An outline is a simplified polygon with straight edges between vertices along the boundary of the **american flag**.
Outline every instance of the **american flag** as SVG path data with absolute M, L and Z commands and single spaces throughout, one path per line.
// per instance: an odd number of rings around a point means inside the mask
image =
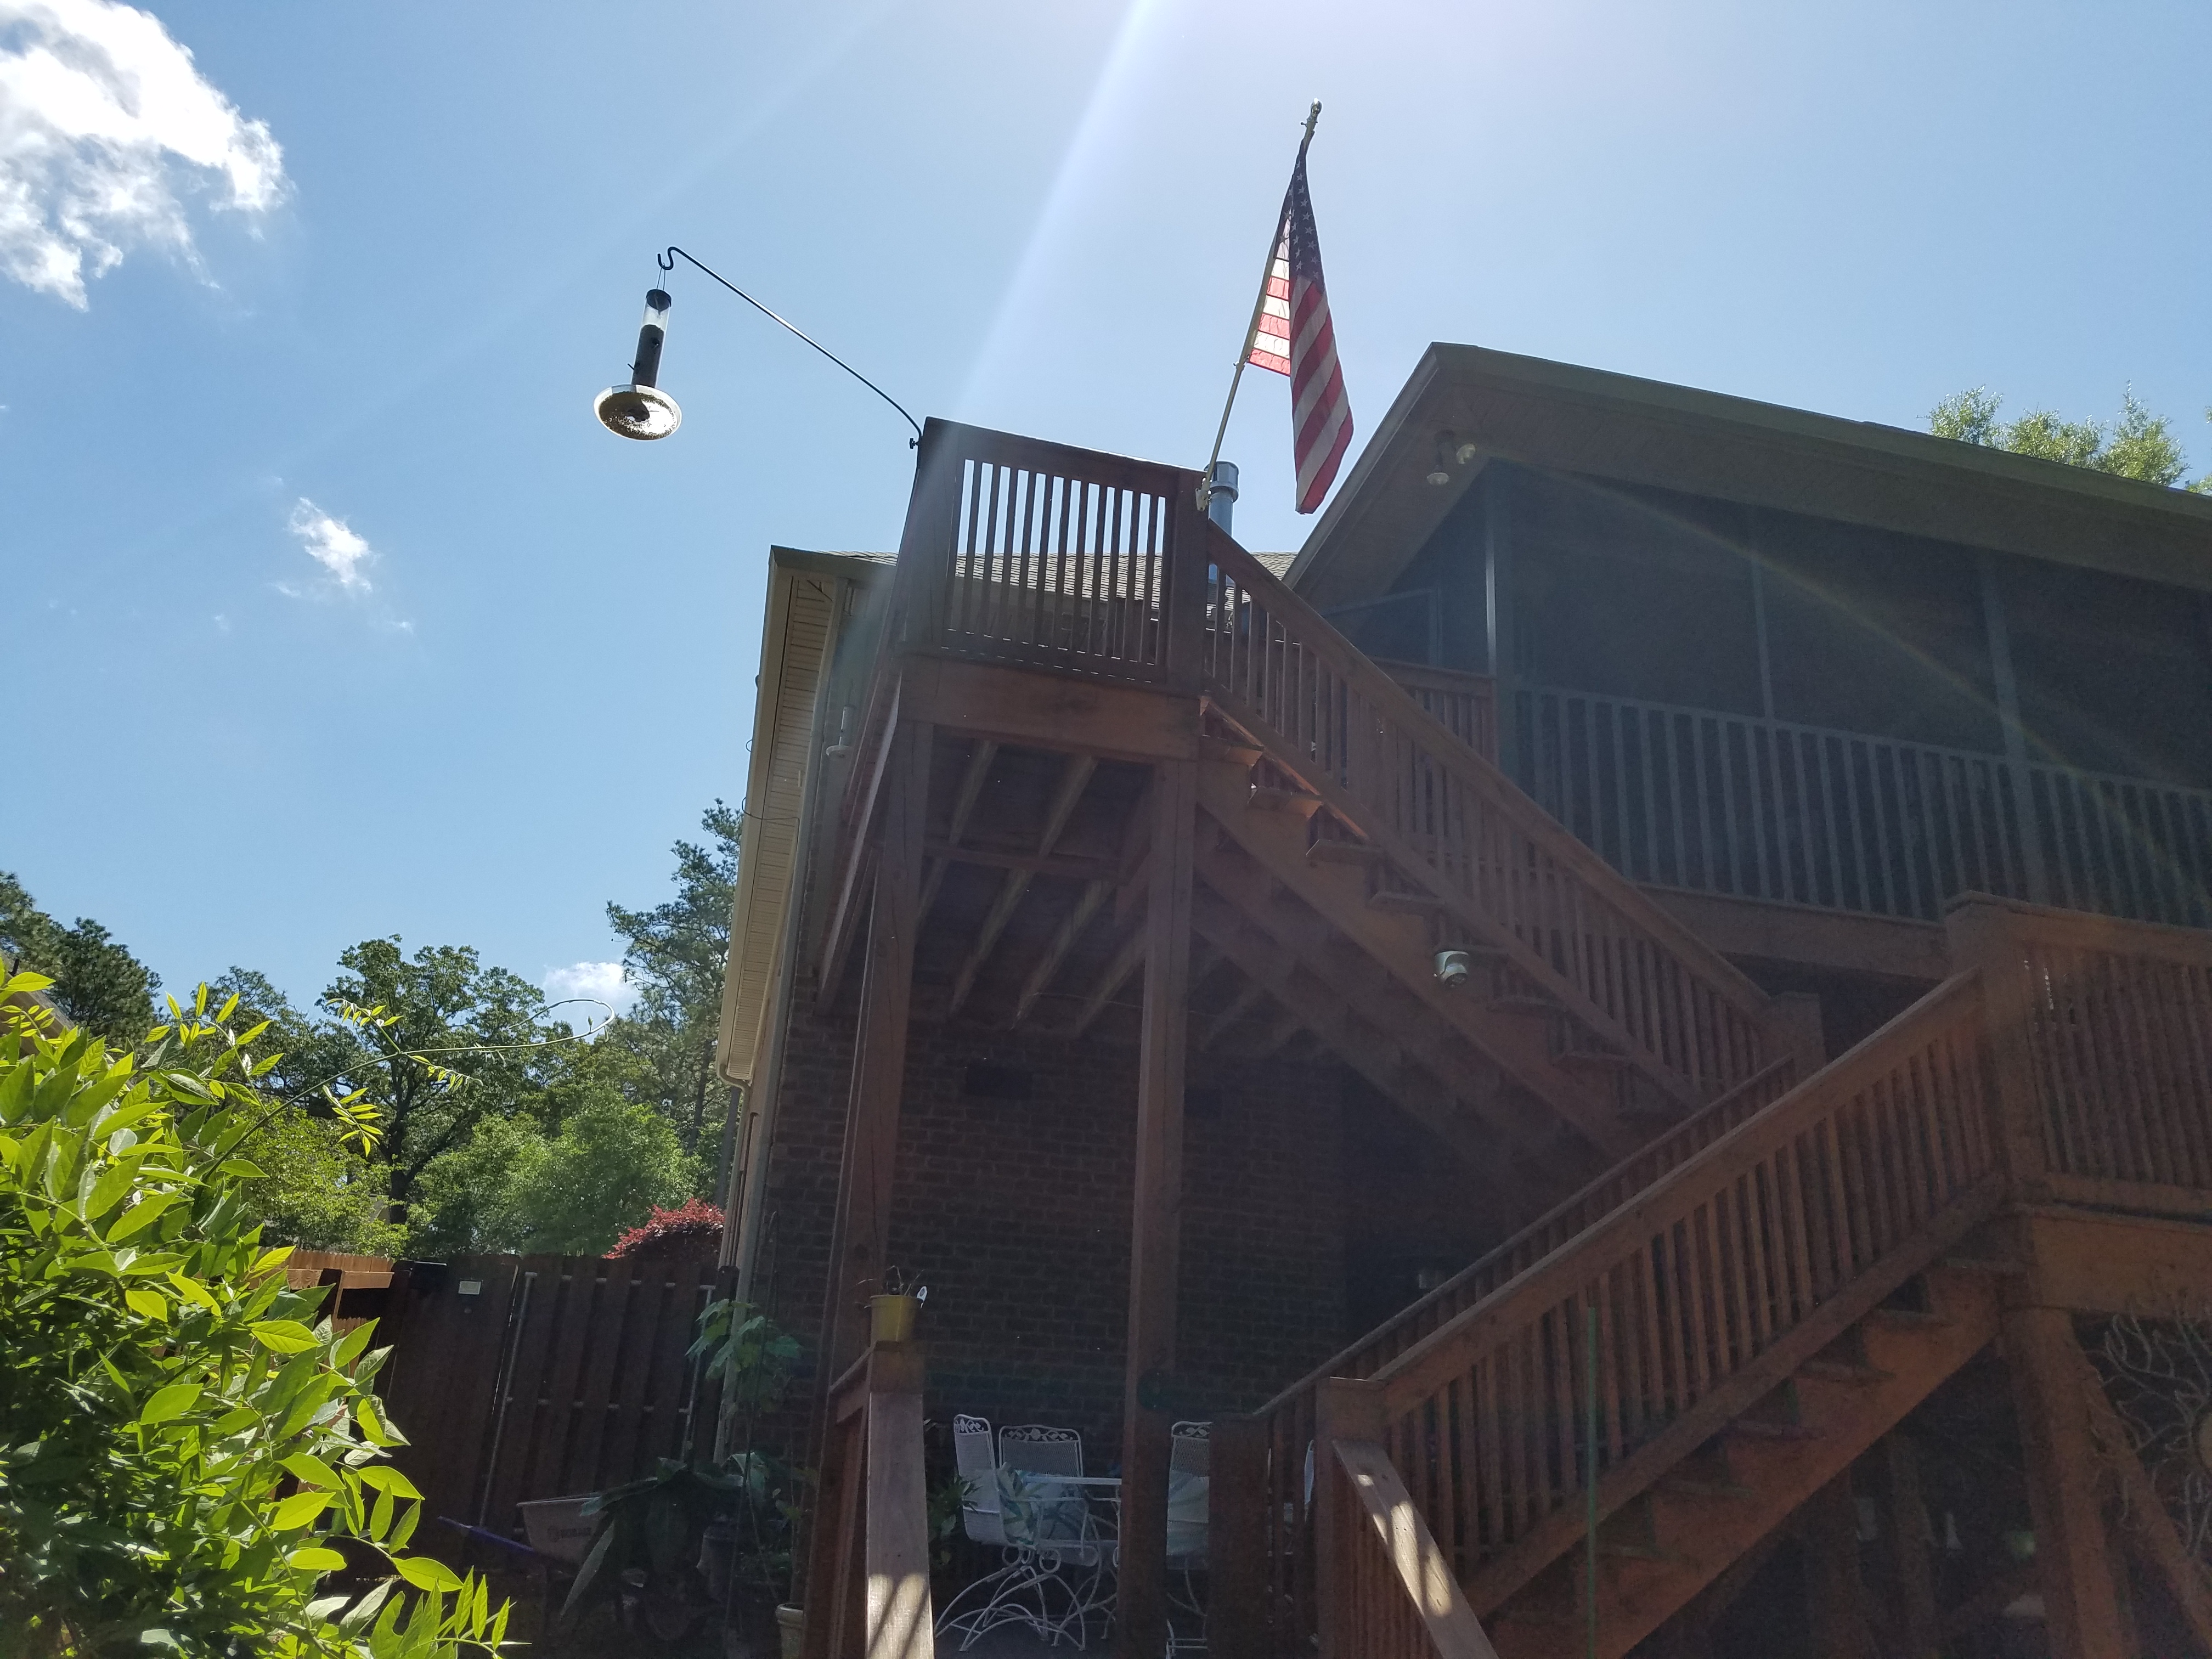
M 1337 357 L 1302 146 L 1284 204 L 1281 235 L 1269 271 L 1248 362 L 1253 366 L 1287 375 L 1291 379 L 1297 512 L 1316 512 L 1326 495 L 1352 434 L 1353 424 Z

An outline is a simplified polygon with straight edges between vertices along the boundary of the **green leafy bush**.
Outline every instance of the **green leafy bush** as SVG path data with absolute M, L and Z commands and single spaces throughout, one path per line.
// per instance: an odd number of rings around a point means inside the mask
M 262 1029 L 229 1030 L 235 999 L 210 1018 L 205 988 L 134 1057 L 88 1032 L 64 1030 L 22 996 L 48 981 L 22 974 L 0 983 L 0 1654 L 37 1656 L 418 1656 L 498 1649 L 507 1613 L 489 1606 L 485 1586 L 408 1548 L 421 1516 L 420 1495 L 386 1458 L 402 1437 L 383 1418 L 368 1385 L 387 1351 L 370 1350 L 371 1325 L 339 1338 L 317 1312 L 322 1292 L 287 1288 L 283 1249 L 263 1249 L 242 1186 L 264 1176 L 252 1159 L 258 1132 L 283 1110 L 255 1085 L 274 1062 L 252 1051 Z

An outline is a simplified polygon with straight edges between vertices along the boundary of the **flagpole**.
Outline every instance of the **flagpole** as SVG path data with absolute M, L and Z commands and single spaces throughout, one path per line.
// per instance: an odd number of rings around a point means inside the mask
M 1225 437 L 1226 428 L 1265 308 L 1268 282 L 1276 252 L 1281 243 L 1289 213 L 1288 196 L 1274 231 L 1268 242 L 1262 277 L 1208 462 L 1202 474 L 1197 504 L 1201 514 L 1208 509 L 1214 483 L 1214 472 Z M 1322 107 L 1321 100 L 1313 100 L 1305 125 L 1297 158 L 1302 162 L 1311 141 Z

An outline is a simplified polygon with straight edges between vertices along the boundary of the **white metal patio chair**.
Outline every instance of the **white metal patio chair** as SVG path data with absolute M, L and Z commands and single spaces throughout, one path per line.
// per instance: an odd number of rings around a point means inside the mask
M 1037 1589 L 1042 1618 L 1040 1632 L 1054 1643 L 1071 1637 L 1079 1648 L 1085 1646 L 1090 1625 L 1110 1621 L 1114 1599 L 1111 1576 L 1116 1543 L 1110 1529 L 1102 1528 L 1089 1494 L 1093 1486 L 1114 1484 L 1085 1478 L 1079 1433 L 1039 1424 L 1002 1428 L 999 1440 L 998 1485 L 1001 1522 L 1009 1547 L 1022 1551 Z M 1065 1599 L 1065 1608 L 1055 1614 L 1050 1609 L 1054 1599 Z
M 957 1474 L 966 1482 L 961 1503 L 963 1533 L 974 1542 L 1000 1552 L 1000 1565 L 962 1588 L 942 1608 L 934 1628 L 938 1636 L 959 1635 L 963 1651 L 988 1631 L 1008 1623 L 1025 1623 L 1042 1636 L 1048 1622 L 1043 1589 L 1024 1552 L 1009 1544 L 1002 1521 L 996 1453 L 992 1426 L 986 1419 L 957 1413 L 952 1421 Z
M 1165 1551 L 1171 1576 L 1168 1588 L 1170 1621 L 1169 1655 L 1204 1651 L 1205 1646 L 1206 1603 L 1194 1580 L 1206 1567 L 1210 1512 L 1210 1423 L 1182 1420 L 1171 1425 Z M 1188 1615 L 1184 1621 L 1196 1634 L 1177 1629 L 1177 1613 Z

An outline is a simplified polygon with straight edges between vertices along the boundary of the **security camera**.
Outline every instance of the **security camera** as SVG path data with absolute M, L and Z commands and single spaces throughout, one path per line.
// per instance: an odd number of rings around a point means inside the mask
M 1447 988 L 1460 988 L 1465 985 L 1470 976 L 1471 964 L 1469 954 L 1464 950 L 1447 949 L 1437 951 L 1434 960 L 1435 977 Z

